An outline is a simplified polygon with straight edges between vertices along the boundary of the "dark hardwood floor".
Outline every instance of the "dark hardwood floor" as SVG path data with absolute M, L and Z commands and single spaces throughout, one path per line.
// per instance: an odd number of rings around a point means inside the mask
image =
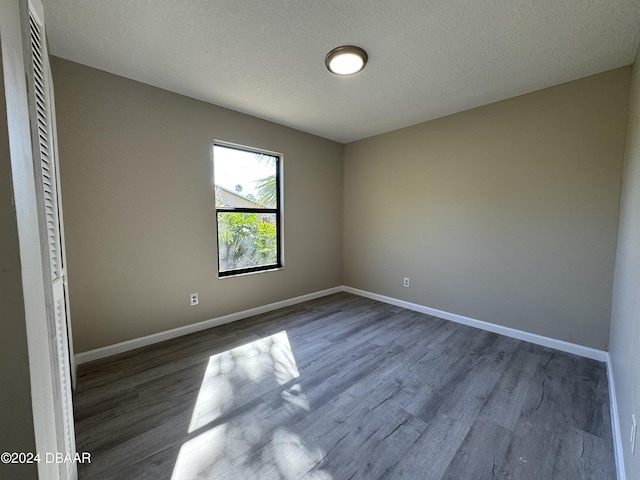
M 340 293 L 80 366 L 77 391 L 74 395 L 77 450 L 92 453 L 92 463 L 79 465 L 80 480 L 135 479 L 343 480 L 352 479 L 568 479 L 616 479 L 606 373 L 601 363 L 344 293 Z

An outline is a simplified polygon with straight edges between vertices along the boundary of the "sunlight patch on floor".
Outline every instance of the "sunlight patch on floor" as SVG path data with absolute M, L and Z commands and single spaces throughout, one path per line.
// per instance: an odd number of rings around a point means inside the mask
M 263 380 L 268 381 L 275 380 L 280 386 L 300 376 L 298 371 L 287 334 L 283 331 L 210 357 L 199 392 L 193 412 L 188 432 L 191 433 L 214 421 L 235 405 L 235 397 L 239 386 L 254 384 Z
M 310 480 L 331 480 L 331 475 L 317 467 L 326 454 L 320 449 L 309 448 L 291 426 L 289 420 L 311 409 L 300 383 L 289 384 L 300 376 L 286 330 L 210 357 L 202 380 L 187 432 L 193 436 L 181 446 L 174 468 L 171 480 L 190 480 L 223 478 L 298 480 L 303 475 Z M 279 404 L 257 401 L 281 386 Z M 245 404 L 247 408 L 236 409 Z

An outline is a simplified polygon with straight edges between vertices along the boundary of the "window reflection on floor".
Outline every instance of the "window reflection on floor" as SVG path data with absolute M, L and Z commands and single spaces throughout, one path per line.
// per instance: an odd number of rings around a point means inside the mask
M 286 331 L 275 334 L 210 357 L 192 414 L 188 430 L 189 440 L 182 445 L 172 475 L 172 480 L 192 480 L 225 478 L 252 479 L 290 479 L 331 480 L 331 475 L 317 467 L 324 457 L 324 451 L 305 444 L 305 440 L 295 433 L 291 420 L 309 410 L 309 403 L 297 380 L 300 376 Z M 278 402 L 261 402 L 261 396 L 275 388 L 281 388 Z

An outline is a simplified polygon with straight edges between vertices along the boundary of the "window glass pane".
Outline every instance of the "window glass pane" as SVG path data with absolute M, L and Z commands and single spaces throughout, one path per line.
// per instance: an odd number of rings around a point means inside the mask
M 255 152 L 251 152 L 223 146 L 214 145 L 214 178 L 216 194 L 216 206 L 220 208 L 277 208 L 276 174 L 278 158 L 274 156 Z
M 277 231 L 276 214 L 268 213 L 222 212 L 217 212 L 218 228 L 218 238 L 219 272 L 272 265 L 277 266 Z

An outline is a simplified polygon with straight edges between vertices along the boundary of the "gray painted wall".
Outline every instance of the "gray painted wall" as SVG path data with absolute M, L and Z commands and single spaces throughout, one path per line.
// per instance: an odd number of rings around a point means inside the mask
M 631 415 L 635 414 L 637 421 L 640 422 L 640 51 L 633 70 L 623 185 L 615 271 L 610 341 L 610 350 L 621 429 L 622 445 L 624 454 L 627 480 L 640 480 L 640 431 L 636 439 L 636 453 L 632 457 L 629 443 L 631 423 Z
M 344 284 L 353 287 L 469 317 L 599 349 L 607 349 L 612 287 L 626 127 L 630 69 L 626 67 L 346 145 L 344 159 Z M 411 277 L 411 288 L 402 288 L 402 277 Z
M 0 245 L 0 323 L 2 327 L 0 338 L 0 444 L 0 452 L 35 452 L 35 441 L 31 402 L 31 392 L 25 316 L 22 290 L 21 269 L 15 209 L 13 202 L 11 168 L 9 151 L 5 97 L 1 53 L 0 54 Z M 36 464 L 26 465 L 7 465 L 0 462 L 0 478 L 9 478 L 18 480 L 38 478 Z
M 53 59 L 53 75 L 55 84 L 64 214 L 67 244 L 72 325 L 76 353 L 341 285 L 342 281 L 342 145 L 325 139 L 119 77 L 61 59 Z M 211 182 L 211 150 L 214 139 L 282 153 L 284 170 L 284 270 L 219 280 L 217 274 L 214 193 Z M 190 292 L 199 292 L 200 306 L 189 306 Z

